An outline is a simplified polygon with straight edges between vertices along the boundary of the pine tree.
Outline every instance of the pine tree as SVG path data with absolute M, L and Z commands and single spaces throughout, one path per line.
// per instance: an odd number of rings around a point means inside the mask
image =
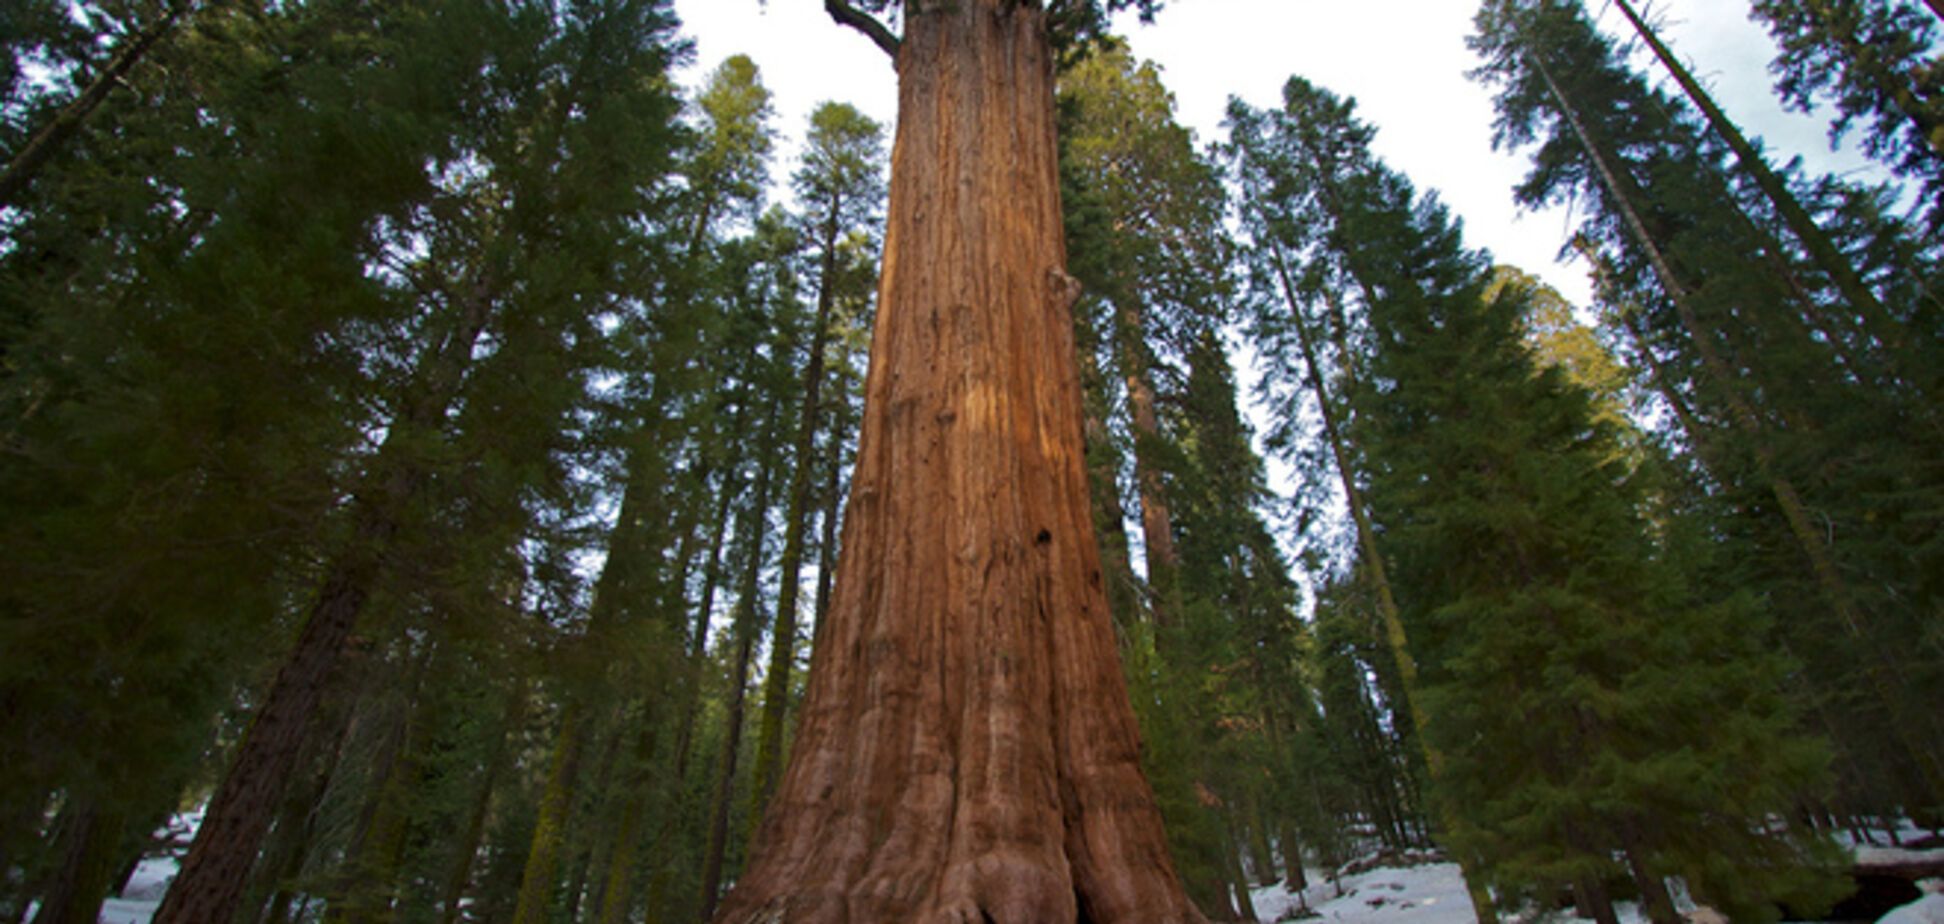
M 1245 198 L 1243 220 L 1252 237 L 1251 261 L 1260 287 L 1268 292 L 1254 324 L 1263 353 L 1281 360 L 1267 381 L 1295 393 L 1279 414 L 1280 444 L 1287 446 L 1300 423 L 1304 392 L 1314 399 L 1330 464 L 1355 531 L 1358 557 L 1375 602 L 1397 681 L 1393 698 L 1403 704 L 1431 776 L 1443 773 L 1443 754 L 1422 735 L 1428 720 L 1412 645 L 1360 486 L 1359 454 L 1347 431 L 1349 409 L 1331 394 L 1358 385 L 1339 288 L 1360 290 L 1368 303 L 1376 299 L 1373 283 L 1344 266 L 1345 218 L 1335 185 L 1352 183 L 1368 166 L 1370 131 L 1351 118 L 1353 104 L 1339 104 L 1294 79 L 1285 89 L 1285 118 L 1255 113 L 1235 100 L 1230 105 L 1231 155 Z M 1496 912 L 1476 859 L 1461 856 L 1474 913 L 1483 921 L 1494 921 Z M 1290 204 L 1307 196 L 1324 222 L 1306 222 Z M 1328 376 L 1321 360 L 1326 343 L 1336 352 L 1338 369 Z M 1445 822 L 1458 834 L 1464 821 L 1447 813 Z M 1319 335 L 1331 321 L 1336 325 L 1334 338 Z M 1402 841 L 1400 820 L 1389 826 Z M 1387 807 L 1387 799 L 1373 799 L 1373 807 Z M 1307 313 L 1322 314 L 1313 328 Z
M 605 359 L 597 321 L 615 300 L 667 164 L 668 91 L 640 74 L 661 72 L 671 56 L 668 14 L 653 4 L 620 4 L 561 16 L 456 3 L 397 5 L 370 19 L 337 4 L 252 14 L 212 5 L 127 74 L 144 92 L 112 95 L 39 175 L 17 222 L 5 277 L 8 351 L 32 400 L 10 407 L 8 434 L 39 461 L 5 471 L 10 524 L 24 531 L 8 605 L 30 613 L 75 599 L 46 580 L 52 565 L 125 574 L 86 623 L 46 624 L 11 641 L 20 657 L 95 632 L 122 636 L 93 679 L 40 686 L 54 719 L 69 696 L 110 721 L 153 728 L 154 742 L 8 728 L 5 746 L 59 755 L 71 767 L 20 790 L 28 803 L 92 778 L 118 790 L 134 831 L 175 801 L 231 695 L 258 708 L 235 780 L 253 799 L 218 798 L 195 871 L 225 830 L 236 834 L 213 908 L 234 904 L 288 767 L 303 759 L 317 700 L 339 695 L 340 637 L 359 624 L 387 652 L 404 627 L 442 620 L 487 632 L 510 613 L 499 598 L 509 552 L 575 500 L 568 475 L 592 367 Z M 390 902 L 412 856 L 398 836 L 413 823 L 380 788 L 353 798 L 376 811 L 359 856 L 375 865 L 374 896 Z M 283 692 L 262 693 L 256 664 L 289 643 L 294 621 L 325 612 L 305 670 L 288 672 Z M 140 786 L 78 769 L 112 748 L 149 754 Z M 142 496 L 154 510 L 118 539 L 94 526 Z M 393 792 L 428 782 L 414 745 L 400 748 Z M 115 468 L 124 494 L 48 488 L 65 479 L 97 485 Z M 99 532 L 103 542 L 50 545 L 53 525 Z M 174 892 L 177 905 L 211 895 L 186 871 Z M 581 64 L 573 82 L 540 74 L 566 58 Z M 69 209 L 108 196 L 119 200 L 112 211 Z M 97 683 L 129 700 L 124 709 L 87 688 Z M 116 627 L 152 625 L 156 646 Z M 84 417 L 108 425 L 88 435 Z
M 1818 773 L 1817 749 L 1790 735 L 1790 716 L 1777 695 L 1785 664 L 1761 647 L 1759 621 L 1747 598 L 1709 599 L 1692 588 L 1673 549 L 1659 547 L 1640 518 L 1639 489 L 1615 459 L 1613 434 L 1594 420 L 1591 399 L 1552 370 L 1539 370 L 1520 336 L 1525 303 L 1514 290 L 1487 301 L 1488 265 L 1463 247 L 1447 214 L 1353 145 L 1346 171 L 1280 190 L 1297 215 L 1316 215 L 1327 236 L 1318 248 L 1366 294 L 1368 372 L 1352 391 L 1357 436 L 1369 463 L 1371 518 L 1398 565 L 1393 574 L 1423 667 L 1427 743 L 1448 755 L 1433 792 L 1467 823 L 1450 832 L 1462 851 L 1484 859 L 1493 879 L 1508 888 L 1584 883 L 1616 874 L 1611 857 L 1621 855 L 1654 920 L 1675 919 L 1662 876 L 1685 872 L 1699 894 L 1746 914 L 1806 877 L 1778 866 L 1813 861 L 1815 847 L 1802 832 L 1762 833 L 1753 822 L 1785 808 Z M 1324 92 L 1292 81 L 1288 111 L 1347 119 L 1347 111 Z M 1305 161 L 1298 138 L 1364 138 L 1352 126 L 1283 135 L 1291 159 Z M 1708 823 L 1723 804 L 1749 812 L 1736 822 Z M 1724 717 L 1711 731 L 1692 724 L 1699 714 Z
M 1921 183 L 1933 229 L 1944 216 L 1936 207 L 1944 179 L 1944 78 L 1936 67 L 1938 24 L 1907 4 L 1883 0 L 1849 3 L 1825 3 L 1802 0 L 1755 0 L 1751 16 L 1767 24 L 1780 49 L 1771 67 L 1782 102 L 1800 111 L 1811 112 L 1822 101 L 1832 102 L 1837 110 L 1829 131 L 1833 142 L 1861 123 L 1865 151 Z
M 817 472 L 813 453 L 821 424 L 826 361 L 837 302 L 845 297 L 841 247 L 856 236 L 871 250 L 883 194 L 880 162 L 882 158 L 881 128 L 848 104 L 825 103 L 812 113 L 803 162 L 792 181 L 806 211 L 804 238 L 813 244 L 816 266 L 814 278 L 815 303 L 802 373 L 801 402 L 792 455 L 794 461 L 786 506 L 777 604 L 752 776 L 750 817 L 759 819 L 774 785 L 783 750 L 783 728 L 795 659 L 801 564 L 808 538 L 814 476 Z
M 1934 606 L 1930 581 L 1911 568 L 1935 552 L 1930 538 L 1908 528 L 1900 511 L 1939 488 L 1928 408 L 1905 387 L 1876 387 L 1865 371 L 1870 355 L 1845 351 L 1842 333 L 1829 331 L 1816 295 L 1790 283 L 1792 259 L 1738 195 L 1683 107 L 1649 89 L 1574 3 L 1490 3 L 1481 11 L 1475 44 L 1488 59 L 1480 74 L 1499 84 L 1500 141 L 1519 144 L 1543 140 L 1520 198 L 1536 204 L 1579 191 L 1596 207 L 1582 233 L 1609 257 L 1605 287 L 1639 309 L 1625 332 L 1706 465 L 1707 476 L 1735 495 L 1730 507 L 1745 572 L 1739 584 L 1758 588 L 1790 615 L 1778 620 L 1793 650 L 1804 653 L 1820 692 L 1866 690 L 1862 707 L 1882 717 L 1870 735 L 1846 728 L 1838 739 L 1848 750 L 1889 748 L 1896 756 L 1881 763 L 1913 806 L 1936 802 L 1940 765 L 1918 697 L 1936 671 L 1935 660 L 1913 655 L 1919 631 L 1906 604 L 1891 604 L 1877 589 L 1888 588 L 1920 610 Z M 1921 334 L 1935 319 L 1922 296 L 1906 296 L 1924 284 L 1919 262 L 1877 276 L 1903 282 L 1878 288 L 1899 328 L 1862 348 L 1934 349 L 1935 339 Z M 1900 363 L 1902 371 L 1933 368 L 1932 360 Z
M 1218 600 L 1192 593 L 1184 583 L 1176 503 L 1189 467 L 1184 448 L 1192 438 L 1183 424 L 1169 420 L 1168 407 L 1182 398 L 1182 352 L 1220 322 L 1228 303 L 1225 238 L 1219 227 L 1223 198 L 1215 172 L 1194 150 L 1191 134 L 1174 120 L 1173 101 L 1152 64 L 1137 64 L 1120 43 L 1110 39 L 1061 73 L 1059 90 L 1062 185 L 1072 270 L 1087 291 L 1075 306 L 1077 331 L 1090 351 L 1083 361 L 1116 378 L 1123 407 L 1099 410 L 1101 439 L 1123 433 L 1133 464 L 1146 581 L 1124 605 L 1123 652 L 1137 696 L 1136 714 L 1152 747 L 1144 762 L 1156 786 L 1169 836 L 1189 894 L 1205 912 L 1224 917 L 1234 915 L 1232 845 L 1218 804 L 1229 787 L 1215 778 L 1224 761 L 1214 756 L 1224 704 L 1207 692 L 1218 680 L 1227 641 Z M 1117 476 L 1095 489 L 1104 512 L 1118 524 Z M 1246 491 L 1226 499 L 1246 508 L 1258 495 Z M 1206 564 L 1230 573 L 1217 553 Z M 1092 450 L 1110 460 L 1117 446 Z

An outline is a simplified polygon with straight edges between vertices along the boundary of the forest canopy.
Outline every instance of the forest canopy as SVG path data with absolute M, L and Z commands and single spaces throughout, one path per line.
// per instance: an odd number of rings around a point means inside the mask
M 670 0 L 21 0 L 0 11 L 0 916 L 82 923 L 128 907 L 161 921 L 1187 921 L 1295 914 L 1367 864 L 1436 863 L 1486 923 L 1571 906 L 1581 919 L 1678 924 L 1691 901 L 1744 921 L 1850 914 L 1858 847 L 1944 829 L 1944 103 L 1944 10 L 1936 0 L 1752 1 L 1776 102 L 1816 117 L 1878 166 L 1871 179 L 1775 154 L 1665 32 L 1655 10 L 1630 1 L 1480 0 L 1464 76 L 1492 98 L 1492 140 L 1521 163 L 1517 208 L 1567 207 L 1566 255 L 1589 276 L 1583 300 L 1482 249 L 1444 197 L 1384 158 L 1367 113 L 1291 59 L 1274 101 L 1229 100 L 1216 138 L 1185 128 L 1167 73 L 1109 30 L 1158 13 L 1158 0 L 825 0 L 822 13 L 896 57 L 896 125 L 834 100 L 785 125 L 762 59 L 735 53 L 702 73 Z

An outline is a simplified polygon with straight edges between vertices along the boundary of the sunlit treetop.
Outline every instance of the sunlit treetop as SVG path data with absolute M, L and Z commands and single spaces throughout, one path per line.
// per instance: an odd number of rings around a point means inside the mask
M 1045 9 L 1048 15 L 1048 31 L 1055 48 L 1062 51 L 1080 47 L 1106 34 L 1109 16 L 1116 12 L 1129 9 L 1137 11 L 1143 21 L 1149 21 L 1166 0 L 1001 0 L 1009 5 Z M 826 10 L 836 22 L 861 31 L 887 53 L 895 57 L 900 40 L 894 30 L 905 13 L 954 0 L 823 0 Z

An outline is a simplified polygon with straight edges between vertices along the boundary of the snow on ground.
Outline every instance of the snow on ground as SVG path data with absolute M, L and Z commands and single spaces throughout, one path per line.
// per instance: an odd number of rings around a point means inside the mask
M 1256 888 L 1250 897 L 1260 922 L 1292 921 L 1311 917 L 1303 909 L 1313 912 L 1318 924 L 1476 924 L 1459 866 L 1448 862 L 1425 862 L 1414 865 L 1385 866 L 1343 876 L 1338 886 L 1325 881 L 1325 872 L 1313 870 L 1309 872 L 1310 886 L 1301 896 L 1287 891 L 1279 884 Z M 1927 894 L 1920 900 L 1896 909 L 1879 920 L 1878 924 L 1944 924 L 1944 880 L 1930 879 L 1919 884 Z M 1861 863 L 1937 859 L 1941 851 L 1865 846 L 1852 848 Z M 1647 919 L 1637 904 L 1624 902 L 1614 905 L 1621 924 L 1646 924 Z M 1564 924 L 1580 920 L 1564 909 L 1549 919 Z M 1684 895 L 1675 896 L 1684 913 L 1693 908 Z
M 1944 924 L 1944 880 L 1928 879 L 1919 884 L 1926 894 L 1917 901 L 1900 907 L 1879 919 L 1878 924 Z
M 146 856 L 141 860 L 121 893 L 105 901 L 98 919 L 99 924 L 149 924 L 162 899 L 178 870 L 179 855 L 176 849 L 163 854 Z M 172 817 L 165 828 L 156 835 L 183 850 L 192 841 L 202 818 L 201 809 Z
M 1321 871 L 1310 872 L 1311 887 L 1300 897 L 1275 884 L 1252 891 L 1251 899 L 1261 922 L 1296 920 L 1305 904 L 1315 913 L 1320 924 L 1476 924 L 1460 869 L 1455 863 L 1434 862 L 1402 867 L 1380 867 L 1341 878 L 1342 897 L 1337 896 L 1337 887 L 1325 881 Z M 1646 920 L 1631 903 L 1616 904 L 1621 924 L 1642 924 Z
M 1250 897 L 1261 922 L 1296 920 L 1304 907 L 1313 912 L 1319 924 L 1476 924 L 1462 877 L 1455 863 L 1428 862 L 1380 867 L 1342 876 L 1340 883 L 1331 884 L 1322 870 L 1309 871 L 1310 886 L 1301 897 L 1276 884 L 1255 889 Z M 175 816 L 160 835 L 179 847 L 167 853 L 143 858 L 122 893 L 104 903 L 99 924 L 148 924 L 178 869 L 179 851 L 192 840 L 202 812 L 196 811 Z M 1881 918 L 1878 924 L 1944 924 L 1944 879 L 1923 881 L 1924 897 Z M 1851 847 L 1863 863 L 1935 858 L 1940 851 L 1865 845 Z M 1615 907 L 1622 924 L 1646 924 L 1646 918 L 1633 903 L 1618 903 Z M 1913 828 L 1898 835 L 1908 842 L 1928 833 Z M 1552 920 L 1567 924 L 1577 920 L 1563 911 Z
M 1311 887 L 1300 897 L 1275 884 L 1252 891 L 1251 900 L 1261 921 L 1293 920 L 1305 905 L 1326 922 L 1385 922 L 1389 924 L 1472 924 L 1474 919 L 1464 885 L 1456 864 L 1438 863 L 1402 868 L 1382 867 L 1358 874 L 1346 876 L 1340 881 L 1343 897 L 1336 897 L 1336 887 L 1324 880 L 1322 871 L 1310 872 Z

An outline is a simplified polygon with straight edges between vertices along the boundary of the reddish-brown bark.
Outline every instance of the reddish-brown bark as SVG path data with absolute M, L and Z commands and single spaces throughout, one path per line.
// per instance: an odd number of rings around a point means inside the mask
M 1139 764 L 1140 743 L 1109 622 L 1083 467 L 1081 402 L 1069 308 L 1077 287 L 1066 274 L 1056 164 L 1051 56 L 1042 10 L 1014 0 L 908 4 L 898 62 L 901 96 L 884 267 L 860 447 L 831 610 L 817 651 L 793 755 L 758 836 L 750 867 L 715 919 L 720 922 L 1199 922 L 1172 866 L 1157 810 Z
M 493 307 L 491 288 L 483 279 L 475 288 L 449 336 L 426 358 L 368 476 L 373 481 L 351 499 L 352 537 L 340 556 L 327 567 L 320 589 L 294 647 L 277 674 L 210 801 L 193 843 L 153 919 L 160 924 L 199 924 L 231 920 L 285 788 L 301 754 L 323 694 L 366 603 L 384 571 L 384 557 L 400 528 L 399 513 L 411 503 L 427 474 L 402 435 L 431 431 L 447 414 Z
M 1148 332 L 1143 310 L 1131 300 L 1119 308 L 1125 381 L 1135 437 L 1135 458 L 1148 582 L 1155 598 L 1151 607 L 1156 625 L 1166 627 L 1176 615 L 1175 573 L 1179 558 L 1173 542 L 1171 513 L 1166 499 L 1164 481 L 1156 454 L 1160 436 L 1155 392 L 1144 346 Z

